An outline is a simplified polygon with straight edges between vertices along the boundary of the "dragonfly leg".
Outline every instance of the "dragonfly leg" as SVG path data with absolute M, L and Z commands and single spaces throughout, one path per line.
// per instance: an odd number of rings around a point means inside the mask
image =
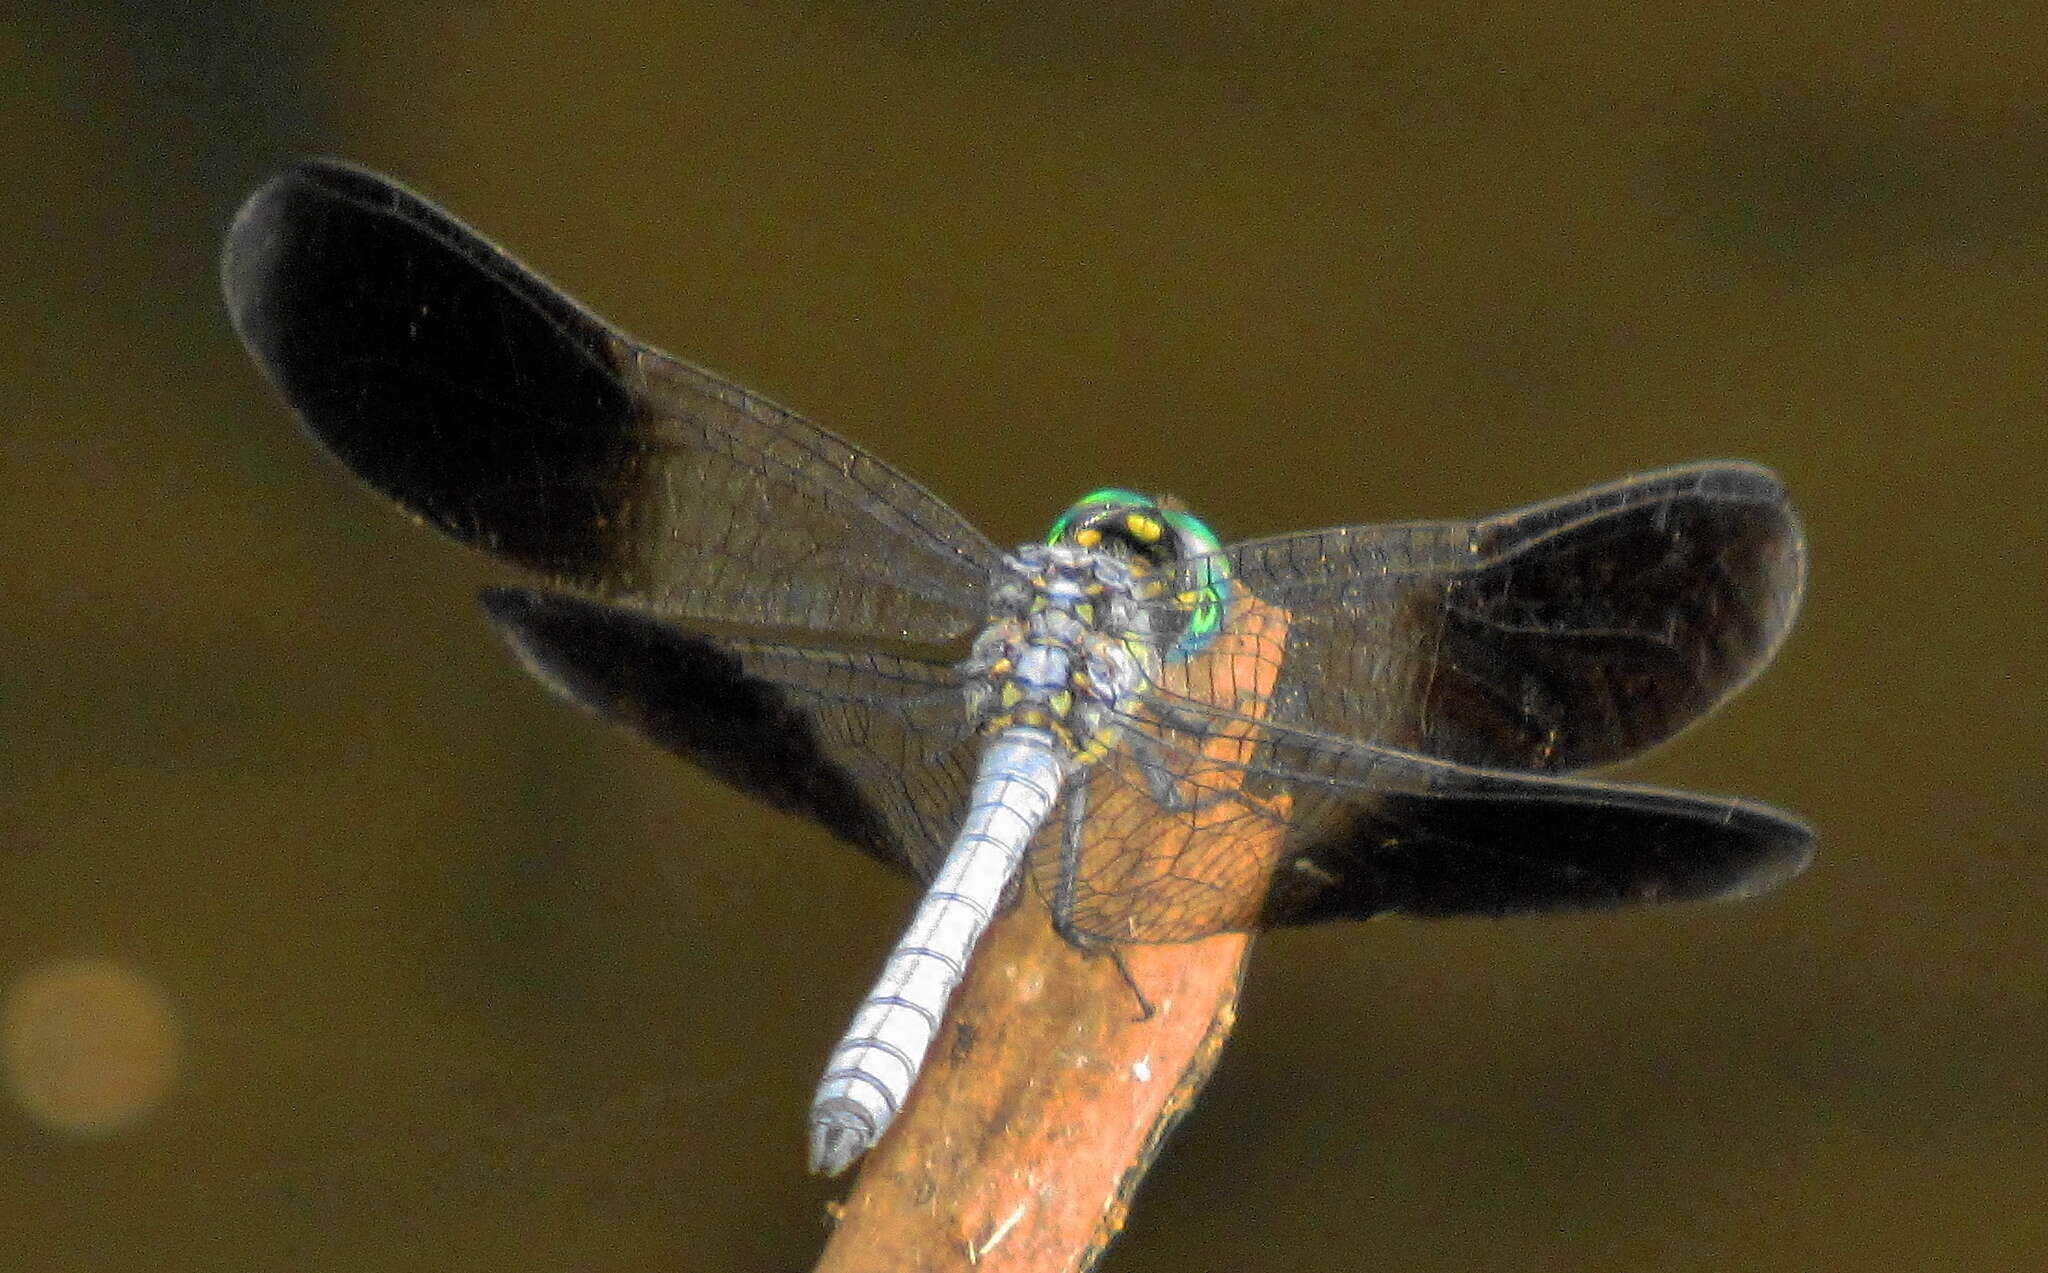
M 1069 944 L 1085 949 L 1090 947 L 1086 937 L 1072 926 L 1076 881 L 1080 865 L 1087 807 L 1086 796 L 1086 775 L 1080 775 L 1070 782 L 1064 799 L 1060 862 L 1054 892 L 1049 901 L 1055 931 Z
M 1107 954 L 1138 1005 L 1139 1013 L 1135 1020 L 1141 1022 L 1150 1020 L 1155 1010 L 1134 977 L 1116 944 L 1079 930 L 1072 923 L 1075 887 L 1081 856 L 1086 817 L 1086 779 L 1082 778 L 1072 783 L 1065 799 L 1059 876 L 1050 905 L 1055 929 L 1062 939 L 1089 955 Z
M 1137 731 L 1127 731 L 1125 735 L 1152 799 L 1162 808 L 1175 813 L 1190 813 L 1199 812 L 1232 797 L 1236 793 L 1229 791 L 1213 791 L 1191 798 L 1182 795 L 1181 780 L 1169 768 L 1157 740 Z
M 1147 707 L 1162 724 L 1176 732 L 1206 739 L 1213 731 L 1199 715 L 1181 710 L 1168 704 L 1154 701 L 1147 703 Z
M 1105 945 L 1104 950 L 1113 963 L 1138 1005 L 1139 1013 L 1133 1020 L 1137 1022 L 1149 1021 L 1155 1013 L 1155 1009 L 1142 990 L 1118 948 L 1113 945 Z

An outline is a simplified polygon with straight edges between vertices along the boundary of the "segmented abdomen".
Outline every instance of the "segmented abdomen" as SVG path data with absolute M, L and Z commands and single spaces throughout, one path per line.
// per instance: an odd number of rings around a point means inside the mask
M 1032 836 L 1057 800 L 1069 763 L 1053 736 L 1044 729 L 1019 726 L 1004 730 L 984 751 L 963 828 L 906 930 L 829 1061 L 810 1110 L 812 1170 L 835 1175 L 876 1142 L 905 1101 L 973 949 L 992 918 Z

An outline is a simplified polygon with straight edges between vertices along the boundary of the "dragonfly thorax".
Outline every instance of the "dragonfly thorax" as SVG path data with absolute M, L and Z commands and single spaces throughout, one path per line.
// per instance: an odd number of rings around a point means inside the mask
M 1161 662 L 1148 604 L 1162 588 L 1144 565 L 1108 552 L 1083 549 L 1067 544 L 1030 544 L 1008 557 L 992 583 L 990 619 L 960 669 L 968 681 L 968 710 L 980 730 L 992 733 L 1018 725 L 1047 731 L 1075 763 L 1099 760 L 1116 742 L 1118 714 L 1130 711 L 1156 678 Z

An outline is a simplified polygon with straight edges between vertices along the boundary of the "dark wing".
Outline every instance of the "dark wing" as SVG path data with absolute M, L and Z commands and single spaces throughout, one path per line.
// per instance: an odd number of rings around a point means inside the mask
M 1226 550 L 1238 578 L 1254 595 L 1289 615 L 1285 659 L 1267 717 L 1302 728 L 1484 767 L 1557 772 L 1614 762 L 1668 739 L 1748 682 L 1771 657 L 1798 609 L 1805 579 L 1802 528 L 1774 474 L 1745 463 L 1707 463 L 1644 474 L 1485 520 L 1351 527 L 1251 541 Z
M 222 263 L 223 291 L 236 327 L 264 373 L 315 437 L 372 487 L 445 534 L 565 585 L 666 616 L 931 642 L 953 641 L 977 627 L 998 550 L 949 507 L 884 462 L 738 386 L 631 341 L 433 205 L 382 177 L 335 162 L 311 162 L 286 171 L 252 195 L 228 232 Z
M 964 814 L 976 754 L 958 680 L 951 667 L 877 653 L 835 651 L 687 629 L 618 607 L 549 592 L 493 588 L 482 595 L 489 619 L 531 672 L 563 697 L 609 720 L 626 725 L 731 785 L 781 810 L 809 818 L 895 869 L 926 879 L 935 871 Z
M 1072 787 L 1068 797 L 1089 802 L 1077 852 L 1062 855 L 1059 831 L 1043 830 L 1033 849 L 1033 879 L 1072 931 L 1111 941 L 1178 941 L 1227 930 L 1402 912 L 1422 916 L 1490 916 L 1748 896 L 1768 890 L 1802 871 L 1812 856 L 1813 833 L 1789 815 L 1752 802 L 1558 776 L 1478 769 L 1404 752 L 1281 728 L 1181 703 L 1170 727 L 1148 712 L 1126 718 L 1124 745 Z M 1224 740 L 1237 731 L 1252 753 L 1239 763 Z M 1161 802 L 1160 771 L 1172 774 L 1170 801 Z
M 1554 776 L 1449 767 L 1417 789 L 1403 790 L 1424 758 L 1386 753 L 1329 740 L 1306 745 L 1297 739 L 1277 742 L 1280 768 L 1364 772 L 1362 782 L 1294 781 L 1295 811 L 1285 857 L 1270 884 L 1263 919 L 1267 924 L 1297 924 L 1398 912 L 1421 916 L 1497 916 L 1559 910 L 1604 910 L 1639 904 L 1739 898 L 1766 892 L 1805 870 L 1813 854 L 1813 833 L 1785 812 L 1745 800 Z

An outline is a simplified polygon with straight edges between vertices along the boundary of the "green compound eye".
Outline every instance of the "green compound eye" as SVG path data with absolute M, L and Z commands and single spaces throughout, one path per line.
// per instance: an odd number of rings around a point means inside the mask
M 1156 567 L 1164 569 L 1194 559 L 1181 578 L 1186 587 L 1172 598 L 1186 613 L 1187 619 L 1174 646 L 1163 654 L 1166 661 L 1181 661 L 1193 656 L 1220 632 L 1229 589 L 1230 572 L 1217 537 L 1201 520 L 1168 501 L 1157 500 L 1123 488 L 1102 488 L 1080 498 L 1055 520 L 1045 538 L 1048 546 L 1070 539 L 1083 548 L 1094 548 L 1108 535 L 1132 544 L 1139 555 Z
M 1158 512 L 1175 534 L 1181 558 L 1198 558 L 1191 570 L 1191 587 L 1177 598 L 1191 605 L 1188 622 L 1177 643 L 1167 656 L 1170 661 L 1186 660 L 1207 645 L 1220 630 L 1230 577 L 1229 567 L 1222 555 L 1219 538 L 1199 519 L 1179 509 L 1163 508 Z
M 1046 535 L 1045 542 L 1048 546 L 1055 544 L 1070 533 L 1075 523 L 1106 506 L 1152 508 L 1152 501 L 1137 493 L 1120 488 L 1101 488 L 1082 497 L 1057 518 Z

